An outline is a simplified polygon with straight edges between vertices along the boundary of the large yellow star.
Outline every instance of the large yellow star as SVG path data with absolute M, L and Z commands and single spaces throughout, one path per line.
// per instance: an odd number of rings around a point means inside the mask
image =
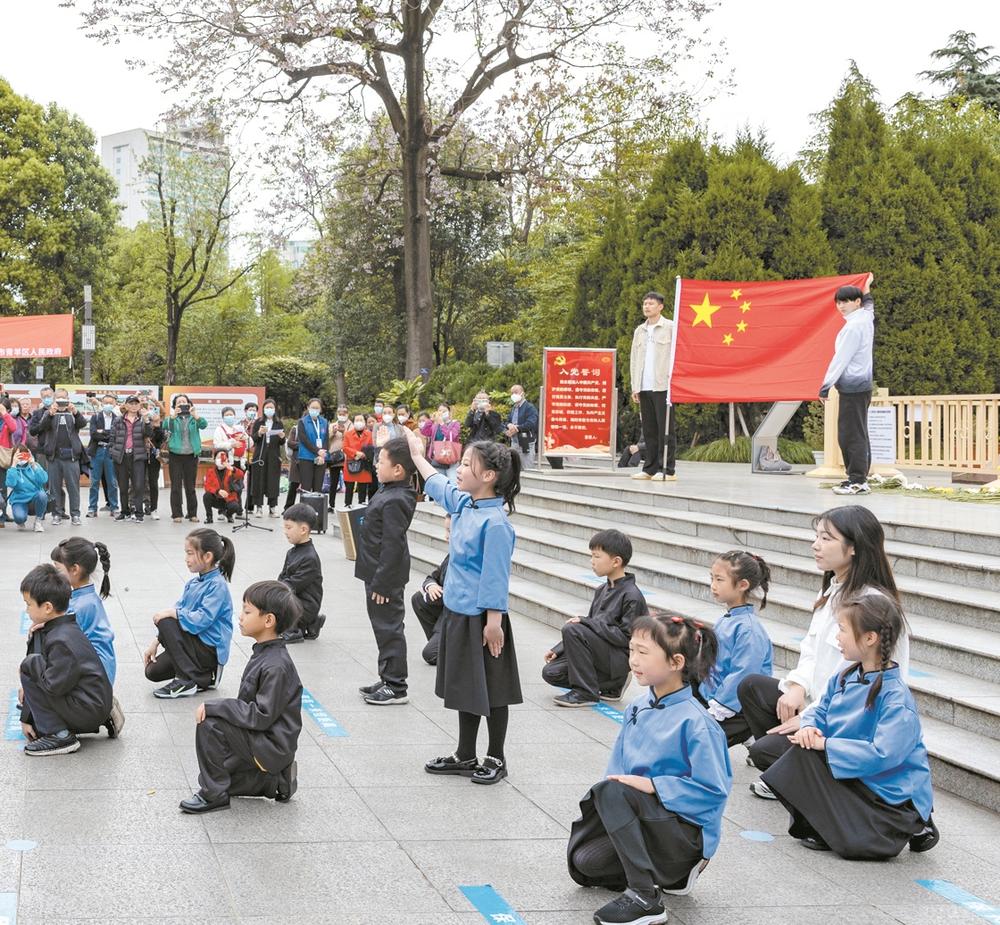
M 707 292 L 703 301 L 700 305 L 689 305 L 694 310 L 695 314 L 692 326 L 702 323 L 711 328 L 712 326 L 712 317 L 714 313 L 720 310 L 721 306 L 711 304 Z
M 724 334 L 723 341 L 724 345 L 728 346 L 733 343 L 733 337 L 731 333 Z
M 737 325 L 737 330 L 741 333 L 745 332 L 748 326 L 746 322 L 740 321 Z
M 740 307 L 742 313 L 745 313 L 751 310 L 751 305 L 750 301 L 744 301 Z
M 742 291 L 739 289 L 734 289 L 731 293 L 731 298 L 738 301 L 742 295 Z

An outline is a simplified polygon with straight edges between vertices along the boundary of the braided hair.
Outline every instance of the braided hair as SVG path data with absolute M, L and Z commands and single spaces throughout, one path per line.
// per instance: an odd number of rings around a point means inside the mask
M 882 593 L 871 593 L 846 599 L 838 606 L 838 618 L 849 625 L 857 641 L 865 634 L 873 632 L 878 634 L 879 656 L 879 674 L 871 686 L 866 699 L 865 709 L 872 709 L 883 684 L 884 673 L 892 664 L 892 657 L 899 639 L 907 630 L 906 622 L 901 609 L 894 599 Z M 851 672 L 861 669 L 861 663 L 853 663 L 840 674 L 841 684 Z
M 727 564 L 736 583 L 746 579 L 749 585 L 747 595 L 758 587 L 762 590 L 762 597 L 760 607 L 761 611 L 766 607 L 767 597 L 771 575 L 769 567 L 762 557 L 744 550 L 730 550 L 718 556 L 716 561 L 721 561 Z
M 99 591 L 100 597 L 105 600 L 110 594 L 110 582 L 109 573 L 111 565 L 109 549 L 103 542 L 93 542 L 81 536 L 73 536 L 60 541 L 50 554 L 51 560 L 60 564 L 68 569 L 77 565 L 88 579 L 91 576 L 100 562 L 104 575 Z
M 496 495 L 502 499 L 510 513 L 514 512 L 514 499 L 520 491 L 520 478 L 522 466 L 521 456 L 502 444 L 490 441 L 476 441 L 469 447 L 482 470 L 496 472 L 494 487 Z
M 684 656 L 684 667 L 682 671 L 683 683 L 696 684 L 708 677 L 715 663 L 718 652 L 717 637 L 712 629 L 692 619 L 670 614 L 643 615 L 635 621 L 632 627 L 632 637 L 641 632 L 649 635 L 655 644 L 663 650 L 669 660 L 678 655 Z

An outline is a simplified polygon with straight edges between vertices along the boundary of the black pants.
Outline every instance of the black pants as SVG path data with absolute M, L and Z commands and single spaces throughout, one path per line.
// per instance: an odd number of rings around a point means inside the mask
M 160 682 L 177 679 L 196 683 L 200 687 L 207 688 L 216 676 L 219 667 L 216 649 L 203 642 L 199 637 L 184 630 L 176 618 L 161 619 L 157 626 L 159 640 L 164 651 L 145 667 L 147 680 Z
M 273 798 L 277 792 L 278 776 L 261 771 L 252 754 L 252 734 L 247 730 L 233 725 L 217 717 L 210 716 L 196 726 L 196 752 L 199 764 L 199 791 L 203 798 L 210 801 L 225 796 L 267 796 Z
M 777 702 L 782 695 L 777 678 L 761 675 L 750 675 L 739 684 L 738 693 L 743 716 L 755 741 L 749 748 L 749 755 L 755 767 L 762 771 L 770 767 L 792 747 L 786 735 L 768 734 L 767 730 L 780 724 L 777 714 Z
M 355 487 L 357 488 L 358 498 L 358 503 L 362 504 L 366 502 L 373 492 L 369 490 L 373 487 L 371 483 L 347 481 L 345 479 L 345 506 L 349 506 L 353 503 L 354 497 Z
M 148 497 L 148 514 L 157 511 L 158 507 L 158 482 L 161 469 L 161 463 L 159 458 L 147 460 L 145 474 Z
M 284 507 L 285 511 L 294 504 L 295 504 L 300 487 L 300 483 L 296 481 L 290 481 Z
M 726 736 L 727 748 L 744 743 L 751 737 L 750 726 L 741 710 L 733 716 L 721 721 L 717 721 Z M 709 702 L 702 697 L 696 685 L 692 685 L 693 691 L 696 698 L 707 710 L 709 706 Z
M 608 693 L 620 690 L 628 672 L 629 655 L 627 651 L 613 646 L 599 636 L 586 622 L 566 623 L 562 629 L 563 653 L 542 668 L 542 679 L 555 687 L 569 687 L 591 700 L 598 701 L 602 692 Z
M 643 439 L 646 449 L 643 471 L 650 475 L 663 471 L 671 475 L 675 473 L 676 441 L 673 406 L 670 407 L 668 435 L 667 392 L 641 391 L 639 395 Z M 666 465 L 664 469 L 664 452 L 666 452 Z
M 700 828 L 682 819 L 663 805 L 655 794 L 647 794 L 618 781 L 602 780 L 591 789 L 590 795 L 601 824 L 588 826 L 587 836 L 575 843 L 571 834 L 569 865 L 587 880 L 614 889 L 630 888 L 647 896 L 653 895 L 657 886 L 669 888 L 685 881 L 691 869 L 702 862 L 703 839 Z M 580 830 L 574 824 L 574 833 Z
M 214 494 L 206 492 L 203 495 L 203 504 L 205 512 L 206 521 L 211 522 L 213 515 L 213 511 L 218 511 L 220 516 L 224 515 L 228 518 L 242 515 L 242 507 L 239 496 L 231 497 L 227 499 L 223 499 Z
M 145 473 L 146 467 L 145 460 L 136 460 L 134 454 L 126 452 L 121 461 L 115 463 L 116 476 L 120 493 L 121 512 L 126 515 L 133 514 L 142 517 L 144 508 Z
M 20 670 L 20 681 L 23 692 L 22 722 L 30 723 L 39 735 L 47 735 L 67 730 L 71 733 L 96 732 L 111 713 L 112 691 L 110 683 L 105 679 L 106 690 L 87 691 L 88 697 L 81 696 L 79 689 L 75 689 L 62 696 L 53 695 L 44 689 L 38 681 L 44 669 L 44 661 L 39 654 L 25 659 Z
M 790 835 L 798 839 L 819 836 L 836 853 L 846 859 L 883 860 L 897 856 L 912 837 L 924 828 L 925 823 L 910 801 L 894 806 L 883 801 L 857 779 L 836 780 L 826 761 L 825 752 L 793 747 L 761 777 L 791 814 Z
M 196 484 L 198 457 L 192 454 L 181 455 L 170 453 L 168 465 L 171 483 L 171 514 L 174 519 L 183 517 L 182 508 L 182 489 L 186 502 L 187 514 L 188 518 L 197 517 L 198 509 L 196 489 Z
M 280 482 L 280 460 L 265 457 L 262 465 L 255 462 L 250 468 L 249 474 L 250 484 L 248 491 L 248 508 L 263 507 L 265 495 L 269 508 L 277 508 Z
M 407 650 L 404 629 L 405 607 L 402 588 L 392 590 L 388 602 L 378 605 L 372 598 L 372 586 L 366 582 L 365 589 L 367 613 L 371 623 L 378 649 L 378 672 L 381 680 L 398 694 L 405 694 L 407 690 Z
M 866 483 L 871 463 L 871 452 L 868 432 L 867 415 L 871 397 L 871 390 L 863 392 L 853 393 L 840 393 L 839 398 L 838 429 L 838 442 L 843 457 L 848 480 L 852 483 Z
M 416 592 L 411 599 L 411 606 L 424 632 L 427 642 L 422 652 L 422 658 L 428 665 L 436 665 L 441 628 L 440 619 L 443 609 L 443 599 L 440 598 L 436 601 L 425 600 L 423 592 Z
M 336 502 L 343 465 L 337 465 L 328 467 L 329 477 L 330 477 L 328 494 L 329 498 L 329 510 L 334 510 L 336 506 Z
M 315 461 L 299 461 L 299 474 L 301 491 L 321 492 L 325 475 L 327 470 L 325 466 L 316 464 Z

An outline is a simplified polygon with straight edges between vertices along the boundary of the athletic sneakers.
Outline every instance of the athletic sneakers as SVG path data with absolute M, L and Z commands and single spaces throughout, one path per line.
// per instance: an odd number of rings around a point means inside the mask
M 705 859 L 690 870 L 688 876 L 683 880 L 670 887 L 660 887 L 660 894 L 679 895 L 686 895 L 692 891 L 696 881 L 700 875 L 707 867 L 709 863 L 709 859 Z
M 368 695 L 373 694 L 383 686 L 383 682 L 379 680 L 372 684 L 365 686 L 360 686 L 358 689 L 362 695 Z
M 112 709 L 108 718 L 104 724 L 108 733 L 108 737 L 113 739 L 118 738 L 125 724 L 125 715 L 117 698 L 113 697 Z
M 205 799 L 199 792 L 178 804 L 181 811 L 188 814 L 202 814 L 221 810 L 228 809 L 230 805 L 230 799 L 228 794 L 211 801 Z
M 381 684 L 375 691 L 365 694 L 364 698 L 365 702 L 371 705 L 386 705 L 403 704 L 408 703 L 408 695 L 405 693 L 398 693 L 386 684 Z
M 760 798 L 768 800 L 777 800 L 777 796 L 773 792 L 762 780 L 758 779 L 749 785 L 750 792 Z
M 154 696 L 160 699 L 176 699 L 184 697 L 195 696 L 198 692 L 198 686 L 193 682 L 176 678 L 164 686 L 154 691 Z
M 199 693 L 211 690 L 216 690 L 221 682 L 224 666 L 219 665 L 216 668 L 208 685 L 204 687 L 200 686 L 198 688 Z
M 24 748 L 24 754 L 32 756 L 52 756 L 76 752 L 80 747 L 80 743 L 76 736 L 66 730 L 57 733 L 42 736 L 26 744 Z
M 639 471 L 641 472 L 634 473 L 630 476 L 632 479 L 639 480 L 651 480 L 652 477 L 644 471 Z
M 661 925 L 667 921 L 667 913 L 662 903 L 657 896 L 651 898 L 645 897 L 633 890 L 627 889 L 624 893 L 607 903 L 594 913 L 594 921 L 600 925 Z
M 73 515 L 71 518 L 71 524 L 75 526 L 83 525 L 81 519 L 79 515 Z
M 44 533 L 44 528 L 42 519 L 36 517 L 34 522 L 33 531 L 36 533 Z
M 665 481 L 665 473 L 661 472 L 657 472 L 651 476 L 651 480 L 656 481 Z
M 633 678 L 632 672 L 630 670 L 626 675 L 624 680 L 620 689 L 616 691 L 612 690 L 605 691 L 601 691 L 600 697 L 602 701 L 615 702 L 621 701 L 624 698 Z
M 575 708 L 592 706 L 601 701 L 593 700 L 587 697 L 575 690 L 571 690 L 566 693 L 554 697 L 553 700 L 557 706 L 571 708 Z
M 853 495 L 870 493 L 871 489 L 866 482 L 864 483 L 849 483 L 846 485 L 840 485 L 833 488 L 833 493 L 840 495 Z

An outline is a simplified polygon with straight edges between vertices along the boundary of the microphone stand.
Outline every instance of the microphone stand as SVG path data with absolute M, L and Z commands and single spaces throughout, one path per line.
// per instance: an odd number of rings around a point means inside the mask
M 242 504 L 243 510 L 243 516 L 242 521 L 234 525 L 232 532 L 235 533 L 240 530 L 248 528 L 255 529 L 267 532 L 273 532 L 273 528 L 253 523 L 250 522 L 250 510 L 246 501 Z M 259 466 L 262 471 L 264 464 L 263 454 L 260 460 L 255 460 L 248 465 L 247 470 L 247 483 L 246 488 L 248 495 L 247 501 L 249 501 L 249 493 L 251 489 L 251 474 L 250 469 L 255 466 Z M 266 446 L 266 442 L 262 446 L 262 451 Z

